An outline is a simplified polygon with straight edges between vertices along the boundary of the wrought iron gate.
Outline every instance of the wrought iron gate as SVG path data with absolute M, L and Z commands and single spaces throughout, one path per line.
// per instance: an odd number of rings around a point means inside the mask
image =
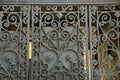
M 119 61 L 120 55 L 120 4 L 111 4 L 87 5 L 83 4 L 83 5 L 76 4 L 72 5 L 73 4 L 55 5 L 56 4 L 50 5 L 40 5 L 0 5 L 0 80 L 119 80 L 120 72 L 120 59 Z M 32 62 L 29 62 L 29 52 L 32 51 Z M 30 41 L 32 44 L 32 50 L 29 50 L 29 45 Z
M 0 5 L 0 80 L 28 80 L 28 67 L 29 62 L 28 55 L 28 42 L 29 40 L 28 36 L 30 21 L 29 23 L 30 17 L 30 6 L 22 5 Z

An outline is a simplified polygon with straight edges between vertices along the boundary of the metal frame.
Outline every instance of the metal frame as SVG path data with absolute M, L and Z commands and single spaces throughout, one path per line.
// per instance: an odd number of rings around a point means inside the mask
M 89 6 L 89 10 L 90 14 L 89 19 L 90 19 L 89 23 L 90 27 L 90 48 L 91 54 L 92 68 L 92 80 L 119 80 L 120 78 L 119 76 L 120 72 L 120 40 L 120 4 L 104 5 L 100 4 L 102 5 L 93 5 Z
M 120 68 L 120 60 L 119 62 L 120 54 L 120 3 L 114 3 L 105 4 L 107 3 L 99 4 L 93 4 L 89 3 L 85 4 L 69 3 L 61 3 L 49 4 L 45 3 L 37 4 L 23 4 L 16 3 L 11 5 L 6 3 L 7 4 L 0 5 L 0 79 L 17 80 L 60 80 L 58 79 L 67 80 L 119 80 Z M 29 46 L 29 40 L 33 41 L 32 42 L 32 61 L 29 66 L 28 50 Z M 31 73 L 28 73 L 30 68 Z
M 30 7 L 29 5 L 0 5 L 0 79 L 2 80 L 6 79 L 7 80 L 27 80 L 28 78 L 28 70 L 29 66 L 28 51 L 29 29 L 29 27 Z
M 32 31 L 33 37 L 32 39 L 33 43 L 33 59 L 32 57 L 33 64 L 32 68 L 33 72 L 33 79 L 38 79 L 45 80 L 43 79 L 58 80 L 59 78 L 62 80 L 71 80 L 75 79 L 76 80 L 88 80 L 89 78 L 87 74 L 89 70 L 87 69 L 89 68 L 83 69 L 86 67 L 87 63 L 87 58 L 85 62 L 84 60 L 84 56 L 87 55 L 87 50 L 88 52 L 87 45 L 88 47 L 87 41 L 88 43 L 88 37 L 87 39 L 88 34 L 85 34 L 88 32 L 87 23 L 87 6 L 85 5 L 40 5 L 42 6 L 37 5 L 33 5 L 32 8 L 32 18 L 33 24 L 32 22 L 32 27 L 33 33 Z

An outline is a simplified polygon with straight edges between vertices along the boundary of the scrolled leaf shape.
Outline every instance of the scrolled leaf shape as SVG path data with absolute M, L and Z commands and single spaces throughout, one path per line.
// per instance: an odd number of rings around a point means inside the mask
M 61 61 L 64 66 L 65 67 L 70 71 L 71 70 L 70 65 L 71 67 L 71 63 L 77 63 L 77 62 L 79 58 L 78 54 L 75 50 L 71 49 L 66 49 L 68 50 L 65 50 L 62 54 L 60 58 L 61 58 Z
M 48 66 L 48 70 L 51 70 L 54 66 L 57 61 L 58 57 L 57 52 L 56 52 L 53 50 L 49 50 L 47 51 L 43 51 L 41 54 L 42 58 L 41 56 L 42 59 L 40 60 L 42 60 L 44 64 Z

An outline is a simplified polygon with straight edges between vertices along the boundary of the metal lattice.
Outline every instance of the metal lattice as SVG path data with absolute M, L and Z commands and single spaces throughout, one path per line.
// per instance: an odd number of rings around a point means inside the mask
M 92 58 L 91 57 L 92 65 L 92 80 L 119 80 L 120 78 L 120 5 L 116 4 L 116 5 L 111 4 L 113 5 L 93 5 L 89 6 L 90 14 L 90 40 L 91 42 L 90 46 Z
M 29 16 L 30 10 L 29 12 L 30 7 L 25 5 L 0 5 L 0 80 L 28 80 L 28 62 L 29 64 L 28 57 L 28 39 L 29 23 Z
M 0 5 L 0 80 L 120 80 L 120 70 L 120 4 L 111 4 L 107 5 L 103 4 L 96 5 L 90 4 L 91 5 L 79 4 L 59 4 L 61 5 L 55 4 L 50 5 L 45 4 L 45 5 L 41 4 L 33 5 L 35 4 L 29 5 L 31 4 L 21 5 L 9 5 Z M 32 62 L 29 62 L 29 58 L 28 53 L 32 53 Z M 30 43 L 32 46 L 32 50 L 29 46 Z
M 39 79 L 43 80 L 47 79 L 52 80 L 78 80 L 82 79 L 83 80 L 87 80 L 88 78 L 88 74 L 87 76 L 88 71 L 87 67 L 85 70 L 85 66 L 87 59 L 84 62 L 84 55 L 86 54 L 87 50 L 87 21 L 86 23 L 87 17 L 87 6 L 85 5 L 77 6 L 69 5 L 57 6 L 59 5 L 54 5 L 52 6 L 32 6 L 32 19 L 33 23 L 32 27 L 33 31 L 33 60 L 33 64 L 32 68 L 33 72 L 33 79 Z

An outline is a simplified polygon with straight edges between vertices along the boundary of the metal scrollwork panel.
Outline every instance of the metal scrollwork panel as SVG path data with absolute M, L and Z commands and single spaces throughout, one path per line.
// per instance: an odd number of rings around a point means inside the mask
M 87 35 L 88 37 L 87 31 L 88 33 L 87 20 L 87 6 L 85 5 L 33 5 L 32 8 L 32 38 L 33 46 L 32 65 L 32 76 L 33 80 L 78 80 L 88 80 L 88 73 L 87 60 L 87 56 L 86 56 L 88 49 L 87 51 L 88 43 L 87 45 L 88 40 Z
M 120 78 L 120 4 L 112 4 L 110 5 L 93 5 L 89 6 L 90 15 L 89 19 L 90 19 L 90 45 L 91 54 L 92 70 L 92 80 L 119 80 Z
M 29 6 L 23 5 L 0 5 L 0 80 L 28 80 L 28 55 L 27 57 L 28 51 L 28 31 L 29 23 Z

